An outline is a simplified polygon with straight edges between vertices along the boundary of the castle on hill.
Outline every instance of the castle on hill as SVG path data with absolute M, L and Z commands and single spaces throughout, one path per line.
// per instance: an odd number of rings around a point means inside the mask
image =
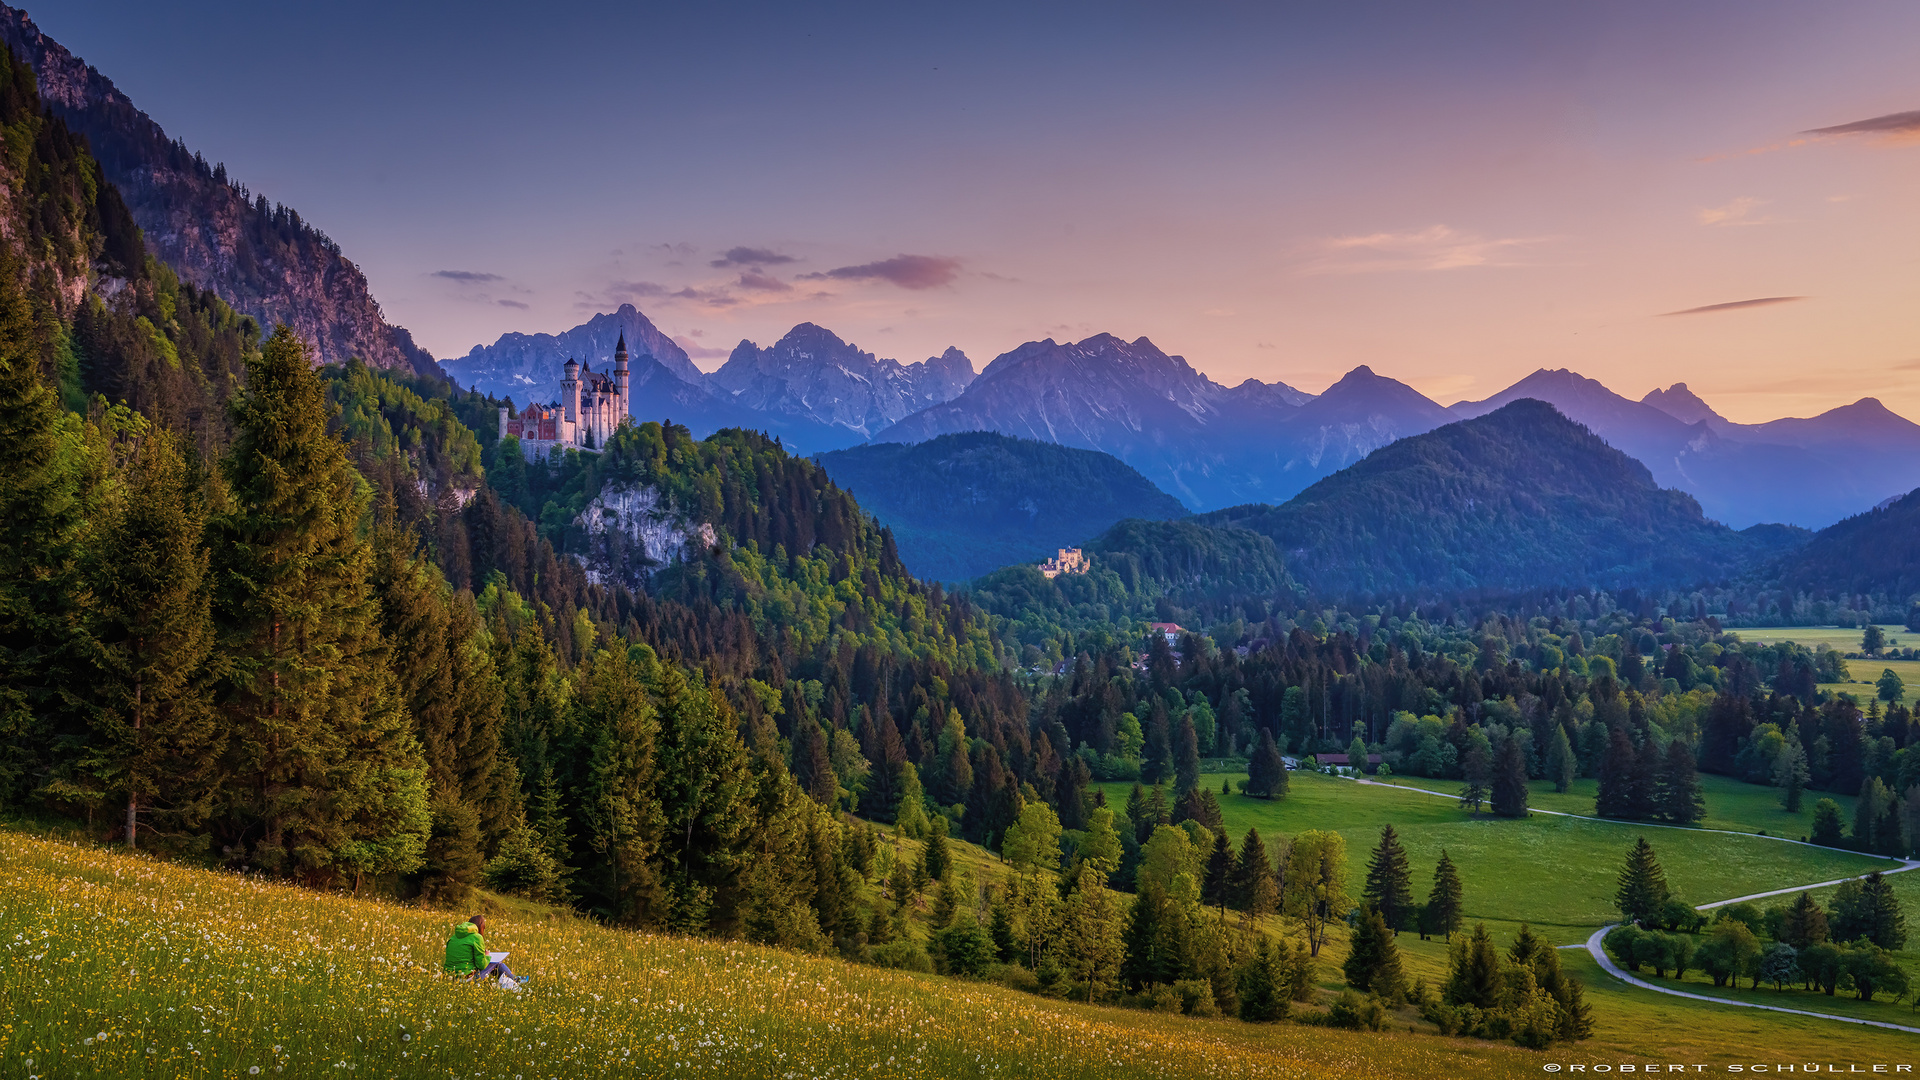
M 1063 548 L 1058 550 L 1057 555 L 1040 564 L 1038 568 L 1044 577 L 1051 579 L 1063 573 L 1087 573 L 1090 564 L 1080 548 Z
M 499 408 L 499 436 L 517 436 L 524 455 L 537 456 L 555 449 L 599 450 L 621 424 L 630 422 L 628 352 L 623 332 L 615 349 L 613 373 L 596 373 L 571 358 L 565 363 L 561 402 L 527 406 L 518 417 L 512 417 L 507 406 Z

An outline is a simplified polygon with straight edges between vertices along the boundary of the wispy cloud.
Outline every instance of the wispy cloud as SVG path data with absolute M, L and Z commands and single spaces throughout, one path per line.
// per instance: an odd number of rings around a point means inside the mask
M 792 290 L 792 285 L 754 270 L 741 273 L 736 284 L 742 288 L 764 292 L 786 292 Z
M 796 257 L 773 251 L 769 249 L 740 246 L 728 249 L 719 259 L 712 260 L 710 266 L 717 268 L 742 267 L 759 267 L 788 264 L 797 261 Z
M 1700 314 L 1729 311 L 1783 304 L 1808 299 L 1804 296 L 1777 296 L 1748 299 L 1707 305 L 1681 310 L 1662 313 L 1660 317 Z
M 496 305 L 509 308 L 521 310 L 529 310 L 529 305 L 519 301 L 508 299 L 499 299 L 495 301 Z
M 1435 271 L 1479 267 L 1522 266 L 1521 250 L 1546 241 L 1547 237 L 1491 238 L 1441 224 L 1413 232 L 1386 232 L 1328 238 L 1317 243 L 1317 253 L 1304 268 L 1304 272 L 1316 274 L 1338 274 L 1407 271 Z
M 1907 145 L 1920 143 L 1920 109 L 1884 115 L 1842 124 L 1808 130 L 1802 134 L 1821 136 L 1841 136 L 1862 135 L 1876 138 L 1883 143 L 1893 145 Z
M 875 280 L 884 281 L 911 290 L 923 290 L 951 284 L 957 277 L 962 264 L 960 259 L 936 256 L 903 254 L 893 258 L 871 263 L 836 268 L 820 273 L 801 275 L 806 279 Z
M 1769 216 L 1755 216 L 1754 212 L 1766 204 L 1766 200 L 1744 196 L 1733 199 L 1725 206 L 1703 209 L 1697 212 L 1697 218 L 1700 224 L 1708 226 L 1747 226 L 1774 223 L 1780 220 Z
M 502 276 L 498 274 L 465 270 L 455 270 L 447 269 L 433 272 L 430 276 L 464 284 L 474 284 L 495 282 L 504 280 Z

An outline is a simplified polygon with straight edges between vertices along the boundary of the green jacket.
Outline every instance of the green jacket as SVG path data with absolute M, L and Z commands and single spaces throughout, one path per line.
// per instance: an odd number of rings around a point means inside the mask
M 468 974 L 486 969 L 489 962 L 484 940 L 473 923 L 465 921 L 456 927 L 446 946 L 444 968 L 448 972 L 454 974 Z

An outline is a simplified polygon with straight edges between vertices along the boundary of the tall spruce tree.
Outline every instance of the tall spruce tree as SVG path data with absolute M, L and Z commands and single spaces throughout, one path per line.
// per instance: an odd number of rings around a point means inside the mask
M 1223 920 L 1225 908 L 1233 901 L 1235 870 L 1234 854 L 1227 833 L 1223 829 L 1215 833 L 1214 841 L 1208 860 L 1202 885 L 1202 902 L 1217 908 Z
M 1175 737 L 1174 755 L 1175 765 L 1175 787 L 1176 799 L 1197 789 L 1200 778 L 1200 763 L 1198 739 L 1191 716 L 1183 713 Z
M 1362 895 L 1394 933 L 1413 928 L 1414 904 L 1408 858 L 1391 823 L 1383 827 L 1377 844 L 1371 854 Z
M 1667 752 L 1661 759 L 1660 770 L 1656 778 L 1656 798 L 1661 818 L 1678 824 L 1693 824 L 1700 820 L 1704 812 L 1704 798 L 1699 782 L 1694 756 L 1684 739 L 1675 738 L 1669 745 Z
M 1381 912 L 1369 904 L 1363 903 L 1351 938 L 1349 955 L 1343 965 L 1343 973 L 1349 986 L 1357 990 L 1371 992 L 1388 1001 L 1393 1001 L 1404 997 L 1406 990 L 1404 970 L 1397 949 L 1394 933 Z
M 398 645 L 390 662 L 404 695 L 427 766 L 433 820 L 421 890 L 428 899 L 452 906 L 463 906 L 482 869 L 520 813 L 519 775 L 503 744 L 502 690 L 483 637 L 485 630 L 469 593 L 451 590 L 439 570 L 422 551 L 414 534 L 392 520 L 389 508 L 387 522 L 375 531 L 372 583 L 381 608 L 383 633 Z
M 1568 791 L 1578 772 L 1578 761 L 1567 734 L 1565 726 L 1555 722 L 1553 738 L 1549 747 L 1545 767 L 1547 777 L 1554 782 L 1556 792 L 1563 793 Z
M 1509 735 L 1500 746 L 1491 786 L 1492 811 L 1497 815 L 1512 818 L 1522 818 L 1528 815 L 1527 769 L 1524 751 L 1517 736 Z
M 734 712 L 723 696 L 697 676 L 691 680 L 676 664 L 659 663 L 652 693 L 659 715 L 658 753 L 660 802 L 666 828 L 663 837 L 664 869 L 673 904 L 670 926 L 687 931 L 728 930 L 744 854 L 738 842 L 747 824 L 748 759 Z
M 99 486 L 99 471 L 78 418 L 61 410 L 56 392 L 39 379 L 40 336 L 21 280 L 22 270 L 11 243 L 0 244 L 0 804 L 16 804 L 27 795 L 53 744 L 84 733 L 85 642 L 82 620 L 88 596 L 79 573 L 85 524 Z
M 1250 828 L 1243 838 L 1238 857 L 1232 872 L 1231 887 L 1236 906 L 1240 907 L 1249 923 L 1273 913 L 1278 905 L 1277 885 L 1265 845 L 1256 828 Z
M 1457 869 L 1444 848 L 1437 862 L 1428 898 L 1423 912 L 1425 919 L 1424 933 L 1439 934 L 1450 943 L 1452 933 L 1458 931 L 1463 926 L 1463 888 Z
M 1493 767 L 1487 751 L 1480 746 L 1473 746 L 1467 752 L 1462 762 L 1465 784 L 1459 797 L 1460 806 L 1477 814 L 1490 795 L 1489 784 Z
M 1595 814 L 1600 817 L 1629 818 L 1632 814 L 1635 757 L 1633 747 L 1624 730 L 1616 728 L 1609 735 L 1606 750 L 1599 767 L 1595 804 Z
M 1288 776 L 1282 756 L 1270 730 L 1261 728 L 1256 746 L 1249 758 L 1246 794 L 1260 798 L 1285 798 L 1288 787 Z
M 666 823 L 657 790 L 660 767 L 658 757 L 659 719 L 646 687 L 645 654 L 634 658 L 625 650 L 603 650 L 590 657 L 581 674 L 579 694 L 573 702 L 574 721 L 583 733 L 591 753 L 583 790 L 579 793 L 586 843 L 597 854 L 582 883 L 589 907 L 606 920 L 623 926 L 652 927 L 666 924 L 668 905 L 658 864 Z
M 305 343 L 282 326 L 248 365 L 248 388 L 230 404 L 235 437 L 221 466 L 229 493 L 227 507 L 215 520 L 216 609 L 229 666 L 219 697 L 231 770 L 224 839 L 244 842 L 253 865 L 317 881 L 414 870 L 422 864 L 431 819 L 425 765 L 392 673 L 369 581 L 371 550 L 360 529 L 367 501 L 363 482 L 327 428 L 329 409 Z
M 1471 936 L 1453 945 L 1450 951 L 1449 976 L 1444 995 L 1446 1002 L 1452 1005 L 1471 1005 L 1484 1010 L 1498 1008 L 1503 1002 L 1505 982 L 1501 959 L 1483 923 L 1476 923 Z
M 1631 782 L 1628 792 L 1626 817 L 1636 820 L 1650 820 L 1658 816 L 1660 810 L 1659 793 L 1659 781 L 1663 758 L 1655 741 L 1643 733 L 1643 740 L 1635 751 Z
M 1635 922 L 1655 919 L 1671 895 L 1664 874 L 1652 847 L 1642 836 L 1636 840 L 1618 877 L 1615 904 L 1626 922 Z
M 172 432 L 163 429 L 144 434 L 127 463 L 122 493 L 105 512 L 107 520 L 88 560 L 94 602 L 90 632 L 97 667 L 95 733 L 76 765 L 93 779 L 125 794 L 125 841 L 136 847 L 141 812 L 163 832 L 184 832 L 201 827 L 211 815 L 218 782 L 220 742 L 211 699 L 215 641 L 202 494 Z

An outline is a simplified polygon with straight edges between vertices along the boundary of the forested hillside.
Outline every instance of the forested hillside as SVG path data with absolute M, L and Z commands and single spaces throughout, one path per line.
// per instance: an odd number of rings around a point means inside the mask
M 1480 418 L 1457 423 L 1383 447 L 1358 464 L 1317 483 L 1280 507 L 1246 506 L 1211 514 L 1202 520 L 1250 528 L 1273 538 L 1301 582 L 1320 595 L 1349 597 L 1411 593 L 1434 595 L 1474 590 L 1505 591 L 1567 586 L 1594 588 L 1684 586 L 1730 577 L 1778 552 L 1792 532 L 1763 528 L 1740 534 L 1705 518 L 1691 495 L 1657 488 L 1646 468 L 1543 403 L 1524 398 Z
M 918 444 L 876 443 L 816 456 L 839 486 L 854 493 L 864 509 L 890 528 L 906 564 L 920 577 L 939 581 L 963 581 L 1015 563 L 1037 563 L 1062 547 L 1083 545 L 1122 518 L 1175 519 L 1188 514 L 1183 506 L 1129 466 L 1107 454 L 986 432 L 944 435 Z
M 1791 594 L 1812 592 L 1817 595 L 1878 595 L 1896 610 L 1920 595 L 1920 490 L 1823 529 L 1808 542 L 1759 574 L 1760 579 Z

